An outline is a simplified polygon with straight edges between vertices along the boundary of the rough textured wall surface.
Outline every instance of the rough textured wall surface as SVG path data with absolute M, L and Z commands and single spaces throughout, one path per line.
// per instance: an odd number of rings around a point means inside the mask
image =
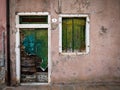
M 3 64 L 4 56 L 5 53 L 3 53 L 4 49 L 3 43 L 4 43 L 6 42 L 2 40 L 5 40 L 5 38 L 3 34 L 4 33 L 5 35 L 6 27 L 6 1 L 4 0 L 0 0 L 0 84 L 3 83 L 4 83 L 5 79 L 5 69 Z
M 10 14 L 11 24 L 10 31 L 11 29 L 11 55 L 12 79 L 12 83 L 14 84 L 16 83 L 15 72 L 16 72 L 15 68 L 15 59 L 16 61 L 15 54 L 15 35 L 16 31 L 15 24 L 15 14 L 19 12 L 49 12 L 51 16 L 51 18 L 56 18 L 58 22 L 54 23 L 51 23 L 51 28 L 52 26 L 51 33 L 51 38 L 52 36 L 51 45 L 51 60 L 52 64 L 51 77 L 51 82 L 56 83 L 70 83 L 91 82 L 120 82 L 120 40 L 119 42 L 120 34 L 120 0 L 34 0 L 11 0 L 10 6 L 11 8 Z M 58 17 L 59 19 L 59 14 L 88 14 L 90 18 L 90 53 L 86 55 L 73 55 L 75 56 L 63 55 L 59 54 L 59 30 L 58 23 L 59 25 Z M 60 5 L 61 7 L 58 6 L 58 1 L 61 1 Z

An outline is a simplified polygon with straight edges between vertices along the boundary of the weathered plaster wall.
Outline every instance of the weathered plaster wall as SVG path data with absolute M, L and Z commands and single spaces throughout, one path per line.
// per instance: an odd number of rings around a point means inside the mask
M 15 14 L 18 12 L 49 12 L 51 16 L 51 18 L 57 18 L 57 21 L 58 20 L 59 14 L 88 14 L 90 18 L 90 53 L 86 55 L 71 56 L 67 55 L 63 55 L 59 54 L 59 29 L 58 25 L 59 23 L 58 21 L 55 23 L 51 23 L 51 28 L 52 26 L 51 33 L 51 38 L 52 36 L 51 45 L 51 60 L 52 64 L 51 81 L 54 83 L 69 83 L 90 82 L 116 82 L 120 82 L 120 40 L 119 42 L 120 34 L 120 0 L 60 0 L 61 2 L 61 7 L 62 8 L 58 7 L 58 0 L 11 0 L 10 6 L 11 8 L 10 14 L 11 24 L 10 31 L 11 29 L 11 55 L 12 79 L 12 83 L 15 84 L 15 35 L 16 31 L 15 24 Z
M 6 1 L 4 0 L 0 0 L 0 84 L 3 83 L 4 83 L 5 79 L 5 68 L 3 64 L 4 60 L 4 52 L 3 54 L 4 48 L 2 48 L 6 46 L 2 46 L 4 45 L 2 44 L 6 42 L 2 40 L 5 40 L 5 36 L 4 38 L 3 33 L 5 34 L 6 30 Z

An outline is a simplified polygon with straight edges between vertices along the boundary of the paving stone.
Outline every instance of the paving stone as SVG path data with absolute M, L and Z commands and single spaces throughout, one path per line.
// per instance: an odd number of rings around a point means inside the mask
M 14 90 L 14 88 L 12 87 L 7 87 L 2 90 Z
M 37 86 L 37 90 L 50 90 L 51 87 L 47 85 L 40 85 L 42 86 Z
M 37 90 L 37 87 L 31 86 L 20 86 L 18 87 L 17 87 L 13 90 Z
M 86 89 L 84 90 L 110 90 L 105 86 L 103 86 L 99 85 L 101 86 L 98 85 L 96 86 L 90 86 L 86 87 Z
M 86 87 L 84 86 L 76 85 L 75 88 L 75 90 L 85 90 Z
M 71 85 L 63 85 L 65 86 L 61 86 L 61 90 L 75 90 L 73 86 Z
M 11 87 L 5 87 L 4 89 L 0 88 L 0 90 L 120 90 L 120 86 L 113 85 L 111 86 L 98 86 L 100 85 L 92 86 L 86 86 L 72 85 L 55 85 L 51 86 L 45 85 L 39 85 L 37 86 L 25 86 Z
M 20 86 L 19 87 L 15 87 L 14 90 L 25 90 L 23 88 L 25 87 Z
M 87 86 L 85 90 L 99 90 L 99 86 Z
M 51 90 L 60 90 L 60 85 L 53 85 L 51 88 Z
M 99 90 L 109 90 L 108 87 L 104 86 L 99 86 L 99 88 L 98 86 Z
M 114 86 L 108 86 L 108 89 L 111 90 L 120 90 L 120 86 L 116 86 L 112 85 Z

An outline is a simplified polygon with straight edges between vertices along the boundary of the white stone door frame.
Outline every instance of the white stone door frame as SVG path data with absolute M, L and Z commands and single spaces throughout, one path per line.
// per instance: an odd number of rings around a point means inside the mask
M 17 83 L 21 84 L 22 85 L 39 85 L 44 84 L 42 85 L 49 84 L 50 84 L 51 80 L 50 75 L 51 77 L 51 21 L 50 14 L 47 12 L 19 12 L 21 13 L 17 13 L 16 18 L 16 46 L 15 50 L 16 54 L 16 79 Z M 19 29 L 21 28 L 48 28 L 48 83 L 20 83 L 20 34 Z M 39 16 L 44 15 L 42 16 L 47 15 L 48 17 L 48 24 L 20 24 L 19 21 L 19 16 L 21 16 L 25 15 L 23 16 L 27 15 L 25 16 L 30 15 L 41 15 Z

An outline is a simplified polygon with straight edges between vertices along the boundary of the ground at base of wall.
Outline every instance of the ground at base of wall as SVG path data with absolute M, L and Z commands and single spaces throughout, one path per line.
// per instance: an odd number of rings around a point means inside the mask
M 85 85 L 87 86 L 81 85 L 83 86 L 79 85 L 58 85 L 46 86 L 42 85 L 44 86 L 41 85 L 39 86 L 25 86 L 11 87 L 7 87 L 3 89 L 0 89 L 1 90 L 120 90 L 120 85 Z

